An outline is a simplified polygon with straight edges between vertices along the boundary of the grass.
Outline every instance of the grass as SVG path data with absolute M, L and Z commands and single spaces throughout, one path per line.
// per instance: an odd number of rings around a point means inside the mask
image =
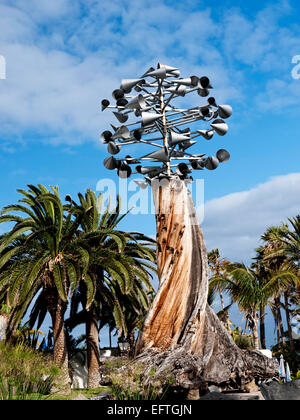
M 72 389 L 71 393 L 69 395 L 65 395 L 53 394 L 49 396 L 43 397 L 42 400 L 44 399 L 49 400 L 74 400 L 78 395 L 82 395 L 89 399 L 97 396 L 101 393 L 103 392 L 110 391 L 110 388 L 106 387 L 98 387 L 100 388 L 88 389 Z
M 50 358 L 39 352 L 21 343 L 14 345 L 8 345 L 1 342 L 0 345 L 0 400 L 15 399 L 42 399 L 38 396 L 49 394 L 52 384 L 52 380 L 60 374 L 60 370 L 56 367 Z
M 108 361 L 105 365 L 105 367 L 111 370 L 109 376 L 112 382 L 111 390 L 115 400 L 163 400 L 165 397 L 173 381 L 172 376 L 161 378 L 157 377 L 154 369 L 150 372 L 146 381 L 144 374 L 144 366 L 128 361 L 124 363 L 124 360 Z
M 94 389 L 83 389 L 61 390 L 57 392 L 51 393 L 52 386 L 61 373 L 59 369 L 55 366 L 50 356 L 47 356 L 42 352 L 33 349 L 27 346 L 23 343 L 12 345 L 4 345 L 4 343 L 0 343 L 0 400 L 75 400 L 80 394 L 89 399 L 107 391 L 112 392 L 114 400 L 160 400 L 164 398 L 167 390 L 171 384 L 171 378 L 157 378 L 154 371 L 150 373 L 146 384 L 143 373 L 144 367 L 124 358 L 119 358 L 107 361 L 104 366 L 108 376 L 112 383 L 110 387 L 101 387 Z

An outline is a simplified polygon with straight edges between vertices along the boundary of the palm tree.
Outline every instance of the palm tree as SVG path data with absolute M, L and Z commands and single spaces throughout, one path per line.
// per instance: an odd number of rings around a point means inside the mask
M 128 356 L 133 357 L 135 349 L 135 333 L 142 328 L 146 316 L 155 296 L 155 293 L 152 287 L 145 287 L 143 283 L 140 279 L 136 279 L 135 283 L 130 293 L 126 294 L 121 293 L 120 289 L 116 287 L 116 293 L 121 306 L 124 319 L 124 328 L 122 323 L 116 323 L 115 326 L 118 330 L 119 339 L 122 336 L 128 340 L 129 346 Z
M 279 227 L 273 226 L 268 229 L 261 237 L 266 244 L 259 249 L 261 257 L 270 272 L 278 270 L 284 271 L 285 270 L 290 273 L 290 283 L 284 283 L 282 289 L 279 289 L 277 294 L 274 299 L 273 310 L 277 332 L 278 342 L 280 342 L 280 336 L 284 345 L 285 343 L 285 336 L 281 314 L 281 308 L 283 307 L 285 311 L 288 331 L 289 343 L 292 351 L 294 351 L 294 345 L 291 324 L 291 312 L 289 304 L 289 300 L 293 295 L 297 296 L 297 289 L 300 290 L 299 274 L 300 252 L 300 216 L 288 220 L 294 230 L 290 230 L 288 224 L 283 224 Z M 281 302 L 281 295 L 283 295 L 284 303 Z M 300 301 L 297 302 L 299 306 Z
M 220 254 L 219 249 L 214 249 L 208 253 L 208 263 L 213 275 L 211 276 L 214 277 L 219 277 L 226 273 L 226 269 L 227 267 L 230 263 L 228 260 L 224 259 L 220 259 Z M 225 308 L 224 301 L 221 289 L 218 286 L 218 292 L 220 299 L 222 310 L 226 309 Z
M 259 317 L 258 312 L 262 305 L 266 306 L 271 298 L 278 293 L 279 288 L 286 287 L 294 276 L 293 272 L 285 271 L 278 271 L 272 274 L 267 282 L 261 280 L 260 272 L 254 266 L 251 268 L 241 264 L 232 264 L 228 269 L 227 275 L 211 278 L 211 288 L 220 287 L 220 289 L 230 294 L 234 302 L 238 304 L 240 309 L 244 312 L 248 323 L 253 335 L 254 348 L 259 350 L 259 340 L 258 327 Z
M 5 207 L 1 212 L 0 223 L 9 222 L 15 223 L 13 228 L 0 239 L 0 257 L 0 296 L 7 292 L 9 302 L 13 307 L 12 325 L 18 324 L 33 298 L 42 288 L 46 306 L 52 320 L 54 340 L 54 360 L 66 373 L 68 368 L 68 358 L 66 348 L 64 326 L 64 317 L 67 307 L 68 297 L 72 295 L 81 279 L 89 285 L 86 274 L 90 255 L 89 250 L 85 245 L 83 239 L 75 237 L 80 225 L 82 214 L 74 216 L 69 212 L 65 215 L 63 206 L 58 191 L 58 187 L 51 187 L 52 192 L 42 185 L 35 186 L 28 185 L 29 191 L 17 190 L 23 197 L 18 204 Z
M 81 231 L 90 238 L 89 245 L 92 252 L 92 256 L 87 273 L 95 285 L 94 301 L 90 306 L 86 306 L 86 284 L 81 283 L 73 305 L 73 316 L 78 305 L 79 298 L 83 308 L 81 316 L 85 321 L 88 359 L 89 379 L 89 387 L 98 386 L 100 378 L 99 371 L 100 365 L 99 342 L 99 329 L 98 322 L 101 316 L 102 308 L 107 306 L 111 309 L 117 328 L 121 331 L 127 333 L 126 317 L 124 315 L 124 308 L 120 302 L 120 297 L 130 294 L 141 297 L 146 301 L 144 287 L 144 283 L 149 290 L 154 290 L 149 280 L 150 275 L 149 270 L 154 270 L 155 252 L 153 248 L 154 241 L 138 233 L 129 233 L 117 231 L 116 227 L 127 214 L 120 215 L 121 206 L 119 195 L 117 199 L 117 207 L 110 212 L 110 203 L 101 216 L 102 194 L 97 198 L 94 192 L 88 189 L 85 195 L 78 194 L 80 204 L 75 203 L 70 196 L 66 198 L 70 203 L 68 210 L 74 214 L 82 214 L 81 223 Z
M 256 261 L 252 264 L 252 268 L 256 270 L 260 285 L 265 287 L 270 279 L 270 275 L 263 260 L 262 254 L 263 252 L 263 248 L 259 248 L 255 251 L 257 252 Z M 265 349 L 267 348 L 266 343 L 266 330 L 265 325 L 266 309 L 266 305 L 264 301 L 260 302 L 259 315 L 260 338 L 262 348 Z

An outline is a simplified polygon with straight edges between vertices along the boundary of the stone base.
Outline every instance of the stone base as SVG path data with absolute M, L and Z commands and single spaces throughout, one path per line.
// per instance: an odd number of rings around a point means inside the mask
M 252 393 L 229 393 L 211 392 L 200 398 L 200 400 L 252 400 L 265 400 L 260 392 Z
M 300 400 L 300 379 L 292 382 L 283 384 L 273 381 L 267 384 L 261 384 L 260 389 L 266 401 L 267 400 Z

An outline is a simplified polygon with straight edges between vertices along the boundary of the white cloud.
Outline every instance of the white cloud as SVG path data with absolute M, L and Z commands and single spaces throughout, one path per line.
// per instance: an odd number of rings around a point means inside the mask
M 229 258 L 234 261 L 242 261 L 249 262 L 255 255 L 254 249 L 260 245 L 260 237 L 266 230 L 269 226 L 278 225 L 283 222 L 287 222 L 287 218 L 293 217 L 300 214 L 300 173 L 293 173 L 291 174 L 274 177 L 266 182 L 246 191 L 239 192 L 209 201 L 205 205 L 205 218 L 203 224 L 203 229 L 206 241 L 207 249 L 219 248 L 223 256 Z
M 22 0 L 4 0 L 3 3 L 7 5 L 20 10 L 24 12 L 35 19 L 38 19 L 41 23 L 41 21 L 46 20 L 48 23 L 50 19 L 54 19 L 69 14 L 72 10 L 77 9 L 76 4 L 70 0 L 26 0 L 26 3 Z
M 299 100 L 300 92 L 300 80 L 293 80 L 290 73 L 290 81 L 288 81 L 277 79 L 270 80 L 266 85 L 264 92 L 260 93 L 256 96 L 256 102 L 259 108 L 264 112 L 270 112 L 270 111 L 282 114 L 283 109 L 285 113 L 288 109 L 292 113 L 296 112 L 299 116 L 299 110 L 300 104 Z
M 77 144 L 89 140 L 97 141 L 99 132 L 103 130 L 111 117 L 111 113 L 99 113 L 99 102 L 104 97 L 110 96 L 111 91 L 119 85 L 121 78 L 135 77 L 159 60 L 180 67 L 183 75 L 193 74 L 208 75 L 212 78 L 218 99 L 223 102 L 237 101 L 241 103 L 245 90 L 250 88 L 247 74 L 241 72 L 240 63 L 257 66 L 260 71 L 267 71 L 275 63 L 280 66 L 281 51 L 286 44 L 292 49 L 296 48 L 298 36 L 287 28 L 278 30 L 278 20 L 290 10 L 288 1 L 281 1 L 276 5 L 262 10 L 251 23 L 237 8 L 216 18 L 207 6 L 198 12 L 191 7 L 155 0 L 150 2 L 134 0 L 125 1 L 63 0 L 27 0 L 4 0 L 0 6 L 0 51 L 7 59 L 7 80 L 1 84 L 0 97 L 0 134 L 17 138 L 34 131 L 36 138 L 53 143 Z M 271 95 L 273 85 L 277 81 L 270 81 L 266 88 L 266 96 Z M 294 98 L 291 88 L 287 105 L 293 104 Z

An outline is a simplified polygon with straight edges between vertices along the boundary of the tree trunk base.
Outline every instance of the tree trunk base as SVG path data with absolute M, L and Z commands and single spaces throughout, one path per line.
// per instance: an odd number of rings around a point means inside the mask
M 177 387 L 185 389 L 197 389 L 207 387 L 212 384 L 227 387 L 239 389 L 244 389 L 245 385 L 254 379 L 259 380 L 263 380 L 277 376 L 278 369 L 276 361 L 267 358 L 258 351 L 242 350 L 237 347 L 228 333 L 221 323 L 212 309 L 207 305 L 205 318 L 205 328 L 203 332 L 203 346 L 201 352 L 192 353 L 183 345 L 179 344 L 173 348 L 163 351 L 153 348 L 144 351 L 135 358 L 135 362 L 146 367 L 144 371 L 144 376 L 150 379 L 151 371 L 155 370 L 154 380 L 159 378 L 165 385 L 172 378 L 172 387 Z

